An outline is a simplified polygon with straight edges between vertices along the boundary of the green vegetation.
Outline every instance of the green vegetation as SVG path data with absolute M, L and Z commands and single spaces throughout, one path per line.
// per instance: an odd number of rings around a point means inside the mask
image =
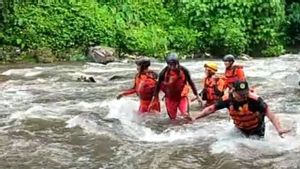
M 88 47 L 97 45 L 113 47 L 124 53 L 145 55 L 160 58 L 173 49 L 183 55 L 197 54 L 206 52 L 219 56 L 229 53 L 238 55 L 244 53 L 254 56 L 277 56 L 284 53 L 286 47 L 300 43 L 300 3 L 292 1 L 274 0 L 183 0 L 177 2 L 164 0 L 143 1 L 131 0 L 116 1 L 98 0 L 88 0 L 81 2 L 71 0 L 61 3 L 48 1 L 42 3 L 38 2 L 0 0 L 0 48 L 4 51 L 0 58 L 2 62 L 22 60 L 32 57 L 39 61 L 37 53 L 46 57 L 55 56 L 51 61 L 60 60 L 84 60 L 84 53 Z M 10 52 L 12 47 L 19 47 L 22 52 L 17 55 Z

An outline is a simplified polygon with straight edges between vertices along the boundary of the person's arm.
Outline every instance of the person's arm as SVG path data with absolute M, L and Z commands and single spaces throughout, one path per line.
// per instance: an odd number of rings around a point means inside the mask
M 155 97 L 158 98 L 158 96 L 160 89 L 161 84 L 164 80 L 165 72 L 167 71 L 167 67 L 165 67 L 159 74 L 157 83 L 155 87 L 155 89 L 153 95 L 153 100 Z
M 266 115 L 273 125 L 281 138 L 283 138 L 283 136 L 282 135 L 291 131 L 290 129 L 283 129 L 280 124 L 279 120 L 275 114 L 269 110 L 268 106 L 266 106 L 265 111 L 266 111 L 265 113 Z
M 192 121 L 193 121 L 197 119 L 202 118 L 206 116 L 215 112 L 216 110 L 215 109 L 215 105 L 211 105 L 211 106 L 205 108 L 198 114 L 194 117 L 191 117 Z
M 281 126 L 279 120 L 276 115 L 272 112 L 270 110 L 268 106 L 263 100 L 261 97 L 256 96 L 257 98 L 258 103 L 257 107 L 259 112 L 264 113 L 265 117 L 266 115 L 267 117 L 271 122 L 275 128 L 279 135 L 279 136 L 283 138 L 282 134 L 289 132 L 291 130 L 283 129 Z
M 194 117 L 191 117 L 192 120 L 196 120 L 197 119 L 202 118 L 217 111 L 218 110 L 225 108 L 226 108 L 229 103 L 229 100 L 227 99 L 225 100 L 220 100 L 215 104 L 212 105 L 205 108 L 198 114 Z
M 224 91 L 226 87 L 226 83 L 225 80 L 221 79 L 219 79 L 217 83 L 217 89 L 221 92 L 223 92 Z
M 189 72 L 186 68 L 182 67 L 183 70 L 186 77 L 186 79 L 192 90 L 194 95 L 197 97 L 199 97 L 198 92 L 197 94 L 197 89 L 193 81 L 192 80 Z
M 136 93 L 136 88 L 135 90 L 136 85 L 135 87 L 136 83 L 135 85 L 136 79 L 137 77 L 138 79 L 137 75 L 138 77 L 138 73 L 135 77 L 134 82 L 134 84 L 132 88 L 125 90 L 121 92 L 117 95 L 117 99 L 120 99 L 121 97 L 130 95 Z
M 122 92 L 123 97 L 124 96 L 126 96 L 136 93 L 136 90 L 133 88 L 125 90 Z
M 241 68 L 237 68 L 236 73 L 237 76 L 240 81 L 245 81 L 246 79 L 244 72 L 244 70 L 242 68 L 241 66 Z

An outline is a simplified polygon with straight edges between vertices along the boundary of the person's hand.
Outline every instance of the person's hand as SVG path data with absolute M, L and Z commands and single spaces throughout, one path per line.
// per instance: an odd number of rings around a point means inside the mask
M 279 128 L 278 133 L 281 138 L 285 138 L 283 136 L 283 134 L 287 133 L 291 131 L 291 129 L 280 129 Z
M 116 98 L 119 100 L 119 99 L 123 97 L 123 95 L 122 94 L 118 94 Z
M 195 117 L 189 116 L 189 117 L 191 121 L 195 121 L 197 119 Z
M 196 98 L 200 106 L 203 107 L 203 103 L 198 94 L 196 97 Z

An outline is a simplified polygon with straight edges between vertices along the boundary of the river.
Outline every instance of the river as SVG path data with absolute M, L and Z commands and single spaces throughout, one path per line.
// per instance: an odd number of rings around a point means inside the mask
M 8 76 L 8 81 L 1 83 L 0 112 L 0 168 L 26 169 L 87 168 L 96 169 L 100 168 L 123 169 L 165 169 L 206 168 L 210 169 L 283 168 L 300 168 L 300 89 L 299 83 L 300 55 L 285 55 L 277 58 L 257 59 L 249 61 L 237 61 L 244 66 L 244 70 L 251 86 L 256 86 L 256 91 L 262 96 L 279 118 L 284 127 L 293 129 L 283 139 L 278 136 L 270 121 L 266 118 L 266 137 L 261 140 L 246 138 L 236 132 L 233 124 L 224 109 L 206 118 L 190 123 L 179 122 L 170 124 L 164 106 L 161 114 L 142 117 L 135 114 L 138 107 L 137 97 L 125 97 L 117 101 L 115 97 L 121 89 L 131 87 L 136 69 L 134 63 L 111 63 L 107 65 L 103 65 L 92 63 L 20 66 L 16 68 L 12 67 L 1 68 L 2 74 Z M 188 61 L 181 63 L 190 70 L 193 79 L 200 91 L 200 81 L 204 75 L 203 61 Z M 96 83 L 79 82 L 75 80 L 82 75 L 95 77 Z M 162 63 L 153 63 L 151 67 L 158 72 L 166 65 Z M 198 103 L 191 103 L 191 114 L 199 111 Z M 216 61 L 219 65 L 219 72 L 225 71 L 222 61 Z

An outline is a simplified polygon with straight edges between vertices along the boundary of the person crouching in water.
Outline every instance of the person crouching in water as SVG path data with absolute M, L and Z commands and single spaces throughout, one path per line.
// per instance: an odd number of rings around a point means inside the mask
M 135 93 L 138 95 L 140 102 L 139 109 L 139 113 L 154 112 L 160 112 L 160 105 L 158 97 L 157 97 L 152 100 L 152 98 L 157 82 L 157 73 L 151 70 L 149 70 L 149 67 L 151 63 L 149 59 L 144 58 L 136 61 L 137 69 L 138 73 L 136 74 L 133 87 L 120 93 L 117 97 L 117 99 L 120 99 L 121 97 L 130 95 Z
M 212 62 L 207 62 L 209 63 L 204 64 L 205 72 L 204 84 L 203 85 L 204 87 L 200 94 L 202 100 L 207 102 L 204 104 L 204 108 L 213 104 L 223 96 L 225 88 L 226 88 L 226 78 L 220 75 L 216 75 L 217 70 L 218 72 L 218 67 L 216 63 Z
M 197 90 L 194 83 L 191 78 L 189 71 L 184 67 L 179 64 L 178 57 L 176 53 L 170 53 L 166 58 L 167 66 L 161 71 L 159 75 L 159 79 L 154 94 L 154 98 L 157 98 L 160 90 L 162 90 L 165 94 L 165 103 L 168 115 L 171 120 L 175 120 L 177 115 L 177 108 L 185 118 L 189 118 L 189 102 L 188 98 L 189 90 L 189 85 L 192 90 L 198 101 L 201 101 L 197 93 Z
M 264 119 L 266 115 L 272 123 L 278 133 L 280 137 L 284 137 L 281 135 L 290 131 L 282 128 L 278 119 L 275 114 L 270 111 L 268 105 L 264 102 L 262 98 L 258 96 L 254 93 L 249 90 L 248 83 L 245 81 L 238 81 L 233 84 L 233 88 L 231 92 L 223 96 L 223 98 L 216 103 L 202 110 L 199 114 L 192 118 L 192 120 L 198 119 L 206 116 L 213 113 L 218 110 L 225 108 L 227 108 L 230 116 L 234 123 L 236 128 L 240 130 L 244 135 L 248 137 L 252 135 L 258 136 L 263 138 L 265 134 L 265 123 Z

